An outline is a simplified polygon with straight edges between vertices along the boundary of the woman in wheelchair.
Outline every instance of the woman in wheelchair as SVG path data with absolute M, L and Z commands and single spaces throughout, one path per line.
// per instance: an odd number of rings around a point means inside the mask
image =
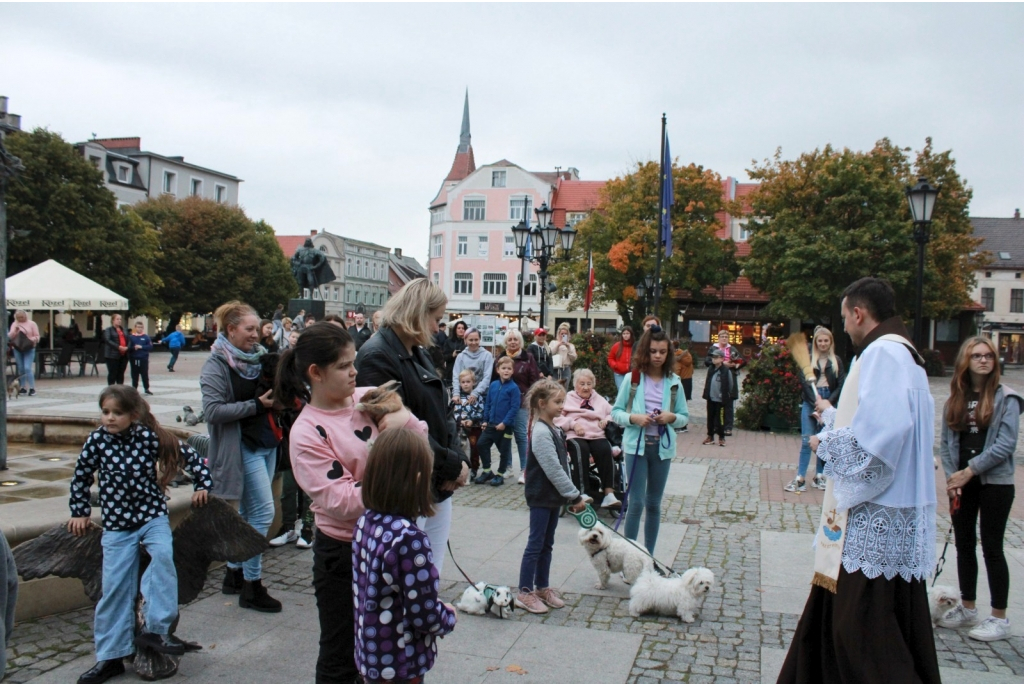
M 614 492 L 614 470 L 612 446 L 605 434 L 605 428 L 611 420 L 611 405 L 593 389 L 597 380 L 590 369 L 578 369 L 573 375 L 573 390 L 567 393 L 561 416 L 555 420 L 556 425 L 566 433 L 571 462 L 574 452 L 579 456 L 578 466 L 581 473 L 575 474 L 585 489 L 592 458 L 597 468 L 601 490 L 604 494 L 600 507 L 617 510 L 621 505 Z

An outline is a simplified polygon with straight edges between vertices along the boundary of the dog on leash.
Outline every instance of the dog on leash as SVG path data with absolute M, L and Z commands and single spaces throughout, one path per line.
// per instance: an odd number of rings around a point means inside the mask
M 688 570 L 681 575 L 665 578 L 653 570 L 642 573 L 630 591 L 629 613 L 634 617 L 649 613 L 667 616 L 678 616 L 684 623 L 693 623 L 707 595 L 713 587 L 715 581 L 713 573 L 708 568 L 696 567 Z
M 8 383 L 7 388 L 8 400 L 14 399 L 18 399 L 20 395 L 21 385 L 18 377 L 15 377 Z
M 505 614 L 514 612 L 513 594 L 508 586 L 498 586 L 482 583 L 477 583 L 466 588 L 460 599 L 455 604 L 456 608 L 474 615 L 484 615 L 489 612 L 500 618 L 506 618 Z
M 598 575 L 599 582 L 594 586 L 598 589 L 606 589 L 610 574 L 621 572 L 626 583 L 633 584 L 643 571 L 653 569 L 651 557 L 635 545 L 626 540 L 615 535 L 613 531 L 603 524 L 599 523 L 592 528 L 579 530 L 579 543 L 589 554 L 591 563 Z
M 937 625 L 939 620 L 943 618 L 949 611 L 961 604 L 961 599 L 959 591 L 952 587 L 948 586 L 935 586 L 928 590 L 930 614 L 933 626 Z

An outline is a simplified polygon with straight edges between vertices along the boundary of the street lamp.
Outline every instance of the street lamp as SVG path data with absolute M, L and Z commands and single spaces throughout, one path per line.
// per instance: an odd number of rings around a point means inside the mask
M 911 212 L 914 225 L 914 239 L 918 246 L 918 261 L 916 303 L 914 330 L 914 342 L 919 351 L 924 348 L 922 320 L 923 312 L 923 287 L 925 252 L 925 246 L 930 239 L 929 231 L 936 200 L 941 187 L 930 185 L 926 177 L 919 177 L 918 182 L 914 187 L 906 186 L 906 193 Z
M 554 211 L 544 201 L 541 206 L 534 210 L 537 220 L 537 225 L 531 229 L 525 224 L 525 219 L 512 229 L 515 241 L 518 257 L 522 260 L 538 264 L 540 268 L 539 273 L 541 292 L 540 326 L 544 328 L 546 319 L 546 304 L 548 269 L 550 264 L 559 260 L 567 260 L 574 244 L 577 231 L 571 227 L 560 229 L 550 221 Z M 522 305 L 522 295 L 525 290 L 525 277 L 520 282 L 520 312 Z M 555 258 L 555 251 L 560 245 L 564 254 L 559 258 Z M 530 240 L 530 251 L 527 255 L 527 240 L 528 236 Z

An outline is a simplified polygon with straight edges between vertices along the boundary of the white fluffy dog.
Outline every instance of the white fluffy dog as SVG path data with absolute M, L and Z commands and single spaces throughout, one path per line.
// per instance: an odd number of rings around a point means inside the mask
M 961 603 L 960 593 L 955 588 L 948 586 L 935 586 L 928 590 L 930 611 L 933 627 L 949 611 Z
M 713 587 L 715 581 L 713 573 L 706 568 L 696 567 L 688 570 L 681 575 L 665 578 L 653 571 L 647 571 L 641 574 L 631 589 L 629 607 L 630 615 L 636 617 L 646 613 L 654 613 L 666 616 L 676 615 L 684 622 L 689 623 L 693 622 L 707 595 Z
M 467 587 L 458 602 L 454 603 L 457 608 L 473 615 L 485 615 L 488 611 L 500 618 L 505 618 L 505 613 L 510 613 L 514 611 L 513 597 L 509 586 L 498 586 L 481 583 Z
M 590 560 L 599 577 L 599 582 L 594 586 L 598 589 L 605 589 L 611 573 L 621 572 L 626 583 L 633 584 L 643 571 L 654 568 L 651 559 L 643 550 L 618 536 L 603 524 L 599 523 L 590 529 L 582 528 L 579 533 L 579 542 L 590 555 Z

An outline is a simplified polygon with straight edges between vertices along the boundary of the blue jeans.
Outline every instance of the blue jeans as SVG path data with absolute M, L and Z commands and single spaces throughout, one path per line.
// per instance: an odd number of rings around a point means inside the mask
M 181 348 L 170 348 L 170 352 L 171 356 L 167 366 L 168 370 L 173 370 L 179 355 Z
M 243 443 L 241 448 L 244 473 L 243 490 L 239 506 L 239 514 L 261 535 L 266 535 L 274 518 L 274 501 L 271 484 L 276 465 L 276 447 L 252 449 Z M 227 563 L 230 568 L 242 568 L 245 581 L 261 580 L 262 574 L 262 554 L 252 557 L 241 564 Z
M 811 415 L 815 410 L 814 406 L 803 400 L 801 410 L 801 431 L 802 435 L 797 474 L 798 478 L 804 478 L 809 465 L 811 454 L 809 443 L 810 437 L 817 434 L 819 430 L 817 422 Z M 819 475 L 823 473 L 824 463 L 821 459 L 816 459 L 816 474 Z M 827 400 L 830 396 L 829 388 L 818 388 L 821 398 Z
M 511 437 L 507 437 L 508 426 L 500 431 L 490 426 L 483 431 L 477 442 L 477 447 L 484 471 L 491 471 L 491 445 L 497 445 L 500 458 L 500 462 L 497 473 L 502 474 L 509 472 L 511 465 Z
M 173 558 L 172 534 L 167 516 L 161 516 L 132 531 L 102 531 L 103 563 L 102 594 L 95 611 L 94 634 L 97 662 L 129 656 L 134 652 L 135 622 L 135 600 L 140 589 L 138 578 L 141 544 L 151 556 L 151 562 L 142 576 L 141 591 L 145 599 L 147 631 L 165 636 L 178 614 L 177 597 L 177 578 Z
M 527 591 L 549 588 L 549 574 L 552 558 L 555 531 L 557 527 L 559 516 L 559 508 L 530 507 L 530 524 L 528 542 L 522 558 L 520 574 L 519 587 Z
M 628 539 L 636 540 L 639 532 L 641 514 L 645 512 L 644 543 L 649 552 L 653 554 L 660 527 L 661 503 L 671 464 L 671 459 L 661 459 L 658 440 L 645 444 L 644 453 L 641 457 L 627 453 L 625 457 L 625 472 L 630 476 L 625 527 L 625 534 Z
M 34 365 L 36 350 L 37 349 L 33 348 L 25 351 L 20 351 L 14 348 L 14 353 L 19 381 L 22 387 L 30 389 L 34 389 Z
M 517 413 L 513 429 L 516 444 L 519 456 L 520 473 L 526 470 L 527 441 L 529 416 L 529 410 L 525 408 L 520 408 Z
M 626 374 L 619 374 L 613 372 L 614 382 L 617 391 L 621 386 L 622 381 L 626 378 Z

